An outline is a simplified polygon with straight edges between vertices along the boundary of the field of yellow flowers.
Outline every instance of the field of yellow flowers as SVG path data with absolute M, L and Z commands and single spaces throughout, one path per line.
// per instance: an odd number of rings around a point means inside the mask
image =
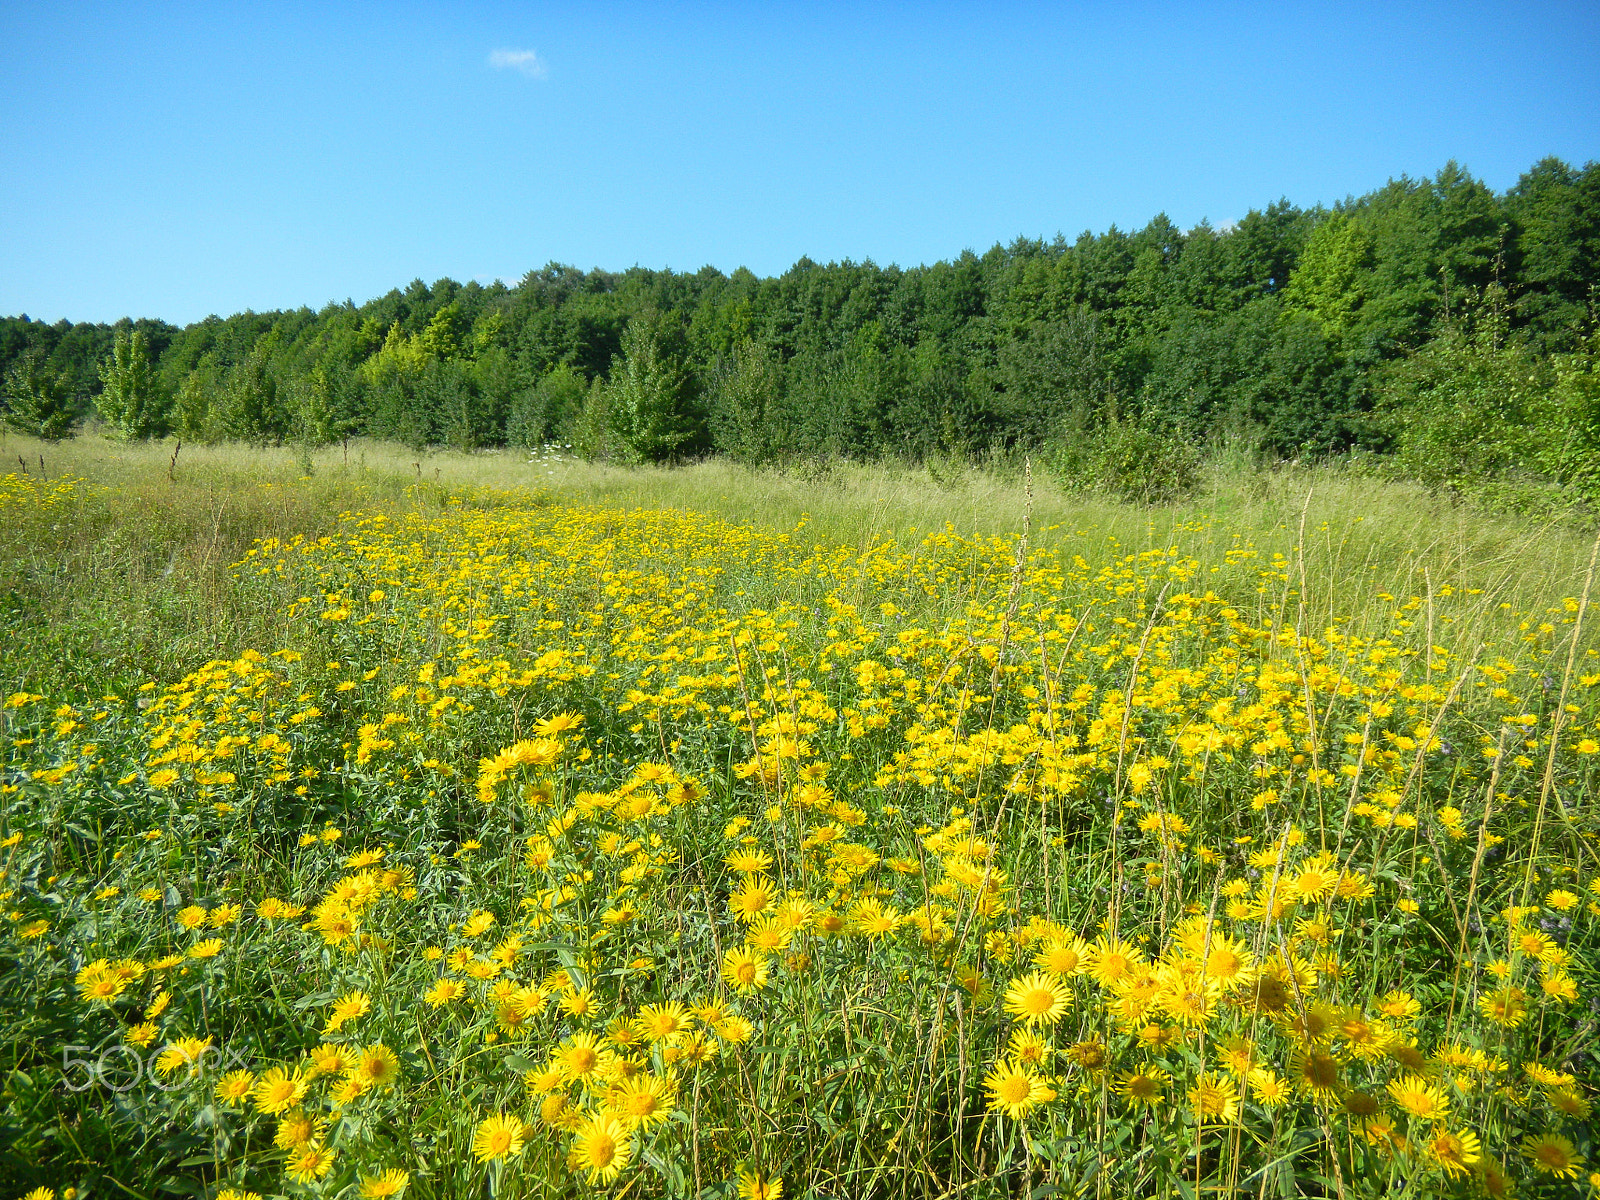
M 1172 545 L 1084 558 L 1071 547 L 936 531 L 843 546 L 687 511 L 601 507 L 479 486 L 430 511 L 345 511 L 324 535 L 260 539 L 232 569 L 235 588 L 278 613 L 292 637 L 76 700 L 15 690 L 0 709 L 0 1186 L 27 1197 L 498 1196 L 874 1197 L 1575 1195 L 1600 1186 L 1593 1124 L 1600 906 L 1600 652 L 1586 625 L 1593 566 L 1550 611 L 1520 612 L 1469 585 L 1377 594 L 1359 616 L 1317 620 L 1297 556 L 1259 552 L 1245 530 L 1209 560 Z M 19 474 L 0 479 L 0 522 L 87 521 L 95 485 Z

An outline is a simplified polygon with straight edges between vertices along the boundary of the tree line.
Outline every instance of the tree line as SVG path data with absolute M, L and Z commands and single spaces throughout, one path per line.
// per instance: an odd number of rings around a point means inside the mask
M 511 285 L 420 281 L 366 303 L 209 318 L 181 328 L 154 319 L 95 324 L 0 318 L 7 423 L 44 437 L 62 437 L 93 415 L 122 437 L 314 445 L 357 435 L 460 447 L 568 445 L 587 457 L 654 463 L 719 452 L 755 464 L 818 454 L 917 461 L 1034 452 L 1071 475 L 1150 492 L 1183 490 L 1200 446 L 1227 442 L 1273 458 L 1363 455 L 1436 485 L 1520 502 L 1600 502 L 1600 377 L 1595 315 L 1600 274 L 1600 167 L 1543 159 L 1500 195 L 1453 162 L 1428 179 L 1401 178 L 1363 196 L 1305 209 L 1280 200 L 1224 226 L 1181 230 L 1161 214 L 1139 230 L 1017 241 L 918 268 L 802 259 L 780 277 L 759 278 L 749 271 L 585 270 L 553 263 Z

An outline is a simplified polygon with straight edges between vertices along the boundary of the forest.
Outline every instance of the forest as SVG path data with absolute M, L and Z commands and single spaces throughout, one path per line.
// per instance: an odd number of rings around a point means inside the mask
M 151 318 L 96 324 L 0 318 L 7 425 L 55 439 L 97 419 L 112 436 L 316 446 L 360 435 L 422 446 L 537 448 L 553 442 L 589 459 L 669 463 L 719 453 L 754 465 L 816 458 L 985 461 L 1029 452 L 1063 476 L 1149 499 L 1183 492 L 1207 449 L 1245 450 L 1258 462 L 1340 458 L 1501 507 L 1538 512 L 1600 505 L 1600 352 L 1595 319 L 1600 266 L 1600 167 L 1544 158 L 1500 195 L 1452 161 L 1427 180 L 1402 177 L 1369 194 L 1304 209 L 1281 199 L 1231 222 L 1183 230 L 1160 214 L 1139 230 L 1015 241 L 916 268 L 802 258 L 778 278 L 747 271 L 583 270 L 553 262 L 510 286 L 420 280 L 365 303 L 208 318 L 182 328 Z

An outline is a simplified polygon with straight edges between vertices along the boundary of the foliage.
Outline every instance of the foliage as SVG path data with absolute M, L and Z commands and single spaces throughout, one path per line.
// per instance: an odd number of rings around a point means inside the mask
M 1537 357 L 1525 343 L 1509 340 L 1503 295 L 1493 288 L 1485 302 L 1462 316 L 1424 348 L 1385 372 L 1380 408 L 1395 444 L 1394 470 L 1435 488 L 1513 508 L 1558 509 L 1598 501 L 1596 465 L 1600 444 L 1600 408 L 1595 380 L 1595 344 L 1549 358 Z
M 1050 459 L 1055 473 L 1065 486 L 1101 490 L 1124 501 L 1149 504 L 1168 503 L 1192 494 L 1199 482 L 1200 453 L 1179 431 L 1157 428 L 1150 420 L 1137 415 L 1119 416 L 1114 412 L 1093 438 L 1062 438 L 1052 448 Z
M 3 423 L 18 431 L 51 443 L 74 435 L 75 414 L 66 376 L 47 367 L 42 353 L 35 349 L 22 356 L 5 375 Z
M 607 415 L 617 439 L 616 448 L 626 462 L 660 462 L 695 447 L 702 433 L 693 381 L 670 344 L 674 328 L 653 313 L 632 320 L 623 336 L 620 355 L 614 359 L 606 391 Z
M 507 427 L 507 440 L 510 445 L 525 448 L 535 448 L 569 433 L 583 409 L 589 393 L 589 385 L 582 374 L 566 364 L 558 364 L 543 376 L 533 388 L 520 390 L 511 401 Z
M 112 352 L 102 369 L 102 390 L 95 405 L 107 423 L 122 436 L 131 440 L 142 440 L 161 435 L 165 430 L 166 403 L 143 330 L 134 327 L 127 335 L 118 334 Z

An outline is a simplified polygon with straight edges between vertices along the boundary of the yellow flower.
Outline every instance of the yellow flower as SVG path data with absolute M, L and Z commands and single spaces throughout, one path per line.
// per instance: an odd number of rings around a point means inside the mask
M 279 1114 L 300 1103 L 306 1093 L 308 1081 L 300 1072 L 283 1067 L 274 1067 L 261 1075 L 254 1084 L 251 1095 L 258 1110 L 271 1115 Z
M 1013 1062 L 1003 1061 L 985 1075 L 984 1085 L 990 1094 L 988 1110 L 1019 1120 L 1045 1099 L 1048 1089 L 1044 1080 Z
M 372 1002 L 365 992 L 357 991 L 347 994 L 337 1000 L 325 1024 L 324 1034 L 335 1032 L 348 1022 L 369 1014 Z
M 628 1164 L 631 1158 L 632 1148 L 630 1136 L 621 1123 L 604 1114 L 599 1114 L 575 1127 L 573 1144 L 569 1157 L 570 1166 L 586 1173 L 591 1184 L 610 1184 Z
M 402 1169 L 394 1168 L 385 1171 L 376 1176 L 362 1176 L 360 1182 L 360 1196 L 365 1200 L 382 1200 L 400 1195 L 406 1188 L 409 1182 L 409 1173 Z
M 737 1171 L 737 1193 L 739 1200 L 782 1200 L 783 1192 L 783 1180 L 781 1176 L 765 1177 L 740 1165 Z
M 673 1040 L 689 1030 L 689 1018 L 687 1010 L 680 1004 L 668 1002 L 662 1004 L 648 1005 L 641 1009 L 637 1021 L 637 1027 L 645 1039 L 651 1043 Z
M 156 1061 L 156 1069 L 165 1075 L 187 1067 L 192 1072 L 197 1070 L 206 1052 L 211 1049 L 212 1037 L 201 1038 L 183 1038 L 172 1042 L 161 1052 Z
M 479 1124 L 473 1138 L 472 1151 L 479 1162 L 484 1162 L 518 1156 L 522 1150 L 530 1131 L 515 1114 L 497 1114 L 487 1118 Z
M 1269 1108 L 1277 1107 L 1287 1102 L 1292 1095 L 1289 1083 L 1270 1070 L 1263 1067 L 1257 1067 L 1250 1070 L 1245 1077 L 1251 1094 L 1259 1104 Z
M 1480 996 L 1479 1007 L 1483 1014 L 1496 1024 L 1508 1028 L 1513 1028 L 1521 1024 L 1527 1017 L 1527 995 L 1519 988 L 1512 986 L 1504 986 Z
M 431 1007 L 439 1007 L 460 998 L 465 992 L 465 985 L 456 980 L 440 979 L 434 985 L 423 994 L 423 998 Z
M 1575 1179 L 1584 1163 L 1570 1140 L 1553 1133 L 1538 1134 L 1523 1138 L 1521 1153 L 1540 1171 L 1561 1178 Z
M 1388 1093 L 1397 1105 L 1413 1116 L 1425 1120 L 1438 1120 L 1449 1113 L 1449 1102 L 1441 1088 L 1419 1075 L 1408 1074 L 1387 1084 Z
M 770 881 L 753 876 L 747 876 L 741 889 L 730 896 L 729 906 L 734 915 L 742 921 L 749 922 L 772 906 L 776 894 L 774 886 Z
M 108 972 L 97 972 L 90 974 L 87 970 L 80 972 L 77 984 L 81 998 L 88 1002 L 108 1005 L 115 1001 L 126 989 L 129 980 L 119 974 Z
M 1297 1047 L 1291 1056 L 1291 1073 L 1300 1086 L 1319 1099 L 1331 1098 L 1339 1089 L 1339 1061 L 1331 1054 L 1321 1050 L 1305 1047 Z
M 1450 1177 L 1469 1175 L 1471 1166 L 1481 1159 L 1481 1147 L 1478 1137 L 1470 1130 L 1455 1132 L 1437 1130 L 1424 1144 L 1425 1153 Z
M 1235 1083 L 1225 1075 L 1205 1071 L 1197 1078 L 1196 1085 L 1186 1092 L 1186 1098 L 1196 1121 L 1201 1124 L 1224 1124 L 1233 1122 L 1239 1116 L 1239 1095 Z
M 330 1043 L 324 1043 L 311 1051 L 311 1064 L 308 1076 L 314 1078 L 322 1075 L 337 1074 L 349 1070 L 354 1064 L 354 1057 L 346 1047 Z
M 193 945 L 188 952 L 189 957 L 196 959 L 206 959 L 216 957 L 223 948 L 223 940 L 216 938 L 202 940 Z
M 1007 1012 L 1031 1026 L 1042 1025 L 1054 1025 L 1066 1012 L 1070 1004 L 1071 994 L 1060 980 L 1044 973 L 1037 972 L 1015 979 L 1007 988 L 1004 1005 Z
M 566 1079 L 573 1081 L 587 1080 L 611 1061 L 611 1052 L 602 1048 L 599 1041 L 594 1034 L 587 1031 L 580 1031 L 571 1035 L 557 1047 L 552 1060 L 562 1071 Z
M 400 1065 L 398 1057 L 394 1051 L 381 1043 L 374 1043 L 362 1049 L 349 1073 L 350 1078 L 366 1087 L 391 1087 L 398 1081 L 400 1074 Z
M 283 1150 L 298 1150 L 320 1140 L 319 1134 L 326 1121 L 320 1121 L 298 1107 L 281 1116 L 274 1138 L 274 1145 Z
M 253 1073 L 248 1070 L 235 1070 L 224 1075 L 217 1084 L 214 1093 L 215 1097 L 219 1103 L 230 1106 L 241 1103 L 249 1097 L 255 1081 Z
M 729 853 L 725 858 L 726 865 L 733 871 L 744 874 L 752 874 L 764 872 L 772 865 L 773 859 L 764 849 L 741 849 Z
M 1165 1089 L 1171 1078 L 1161 1069 L 1148 1065 L 1133 1071 L 1126 1072 L 1120 1077 L 1114 1089 L 1131 1108 L 1151 1108 L 1163 1102 Z
M 729 949 L 724 956 L 721 971 L 722 978 L 737 991 L 743 993 L 758 991 L 766 985 L 770 971 L 768 959 L 762 954 L 749 952 L 739 948 Z
M 334 1156 L 332 1151 L 319 1143 L 313 1142 L 301 1147 L 292 1154 L 286 1169 L 289 1176 L 293 1181 L 304 1184 L 312 1183 L 326 1175 L 331 1168 Z
M 649 1129 L 653 1125 L 669 1120 L 673 1105 L 672 1087 L 669 1081 L 647 1073 L 624 1080 L 610 1101 L 611 1112 L 629 1128 Z

